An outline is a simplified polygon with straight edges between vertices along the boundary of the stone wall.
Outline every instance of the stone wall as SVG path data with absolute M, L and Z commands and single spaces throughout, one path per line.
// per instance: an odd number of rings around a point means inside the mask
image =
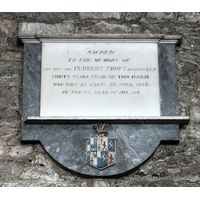
M 75 187 L 94 186 L 158 186 L 200 186 L 200 100 L 199 96 L 200 86 L 200 13 L 91 13 L 63 13 L 0 13 L 0 122 L 0 186 L 71 186 Z M 134 33 L 183 35 L 182 45 L 176 47 L 179 109 L 179 115 L 184 116 L 191 116 L 190 124 L 182 127 L 180 131 L 180 140 L 179 144 L 161 144 L 152 156 L 142 165 L 131 173 L 127 175 L 116 178 L 90 178 L 82 177 L 67 171 L 54 162 L 43 149 L 40 144 L 20 144 L 20 126 L 21 110 L 22 88 L 23 46 L 17 38 L 20 31 L 25 31 L 31 29 L 34 25 L 36 33 L 44 34 L 48 30 L 62 34 L 71 33 L 81 34 L 85 33 L 102 34 L 129 34 Z M 23 22 L 23 27 L 19 24 Z M 36 27 L 44 27 L 39 29 Z

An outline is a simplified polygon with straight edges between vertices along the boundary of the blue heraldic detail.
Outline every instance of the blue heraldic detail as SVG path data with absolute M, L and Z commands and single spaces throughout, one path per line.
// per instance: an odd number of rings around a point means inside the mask
M 115 160 L 116 154 L 115 150 L 116 144 L 116 138 L 110 138 L 103 136 L 105 137 L 96 137 L 86 138 L 86 163 L 100 170 L 102 170 L 114 164 L 115 164 Z

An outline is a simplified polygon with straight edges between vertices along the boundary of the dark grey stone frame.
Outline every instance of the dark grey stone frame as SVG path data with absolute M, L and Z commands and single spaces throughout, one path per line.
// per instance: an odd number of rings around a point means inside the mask
M 74 171 L 83 175 L 88 175 L 93 176 L 104 177 L 120 175 L 131 171 L 150 157 L 159 145 L 161 141 L 179 141 L 179 124 L 145 124 L 109 123 L 106 126 L 110 137 L 114 137 L 118 138 L 116 152 L 116 164 L 104 170 L 100 171 L 86 164 L 86 152 L 85 148 L 86 146 L 84 138 L 94 136 L 94 131 L 92 127 L 95 123 L 72 123 L 61 124 L 36 122 L 31 124 L 24 121 L 28 116 L 40 116 L 40 105 L 41 59 L 42 47 L 41 43 L 24 43 L 24 58 L 23 81 L 22 123 L 21 124 L 21 142 L 40 142 L 44 148 L 50 155 L 50 156 L 67 169 Z M 171 44 L 158 44 L 160 98 L 161 112 L 161 116 L 178 116 L 178 111 L 177 89 L 176 76 L 175 49 L 175 43 Z

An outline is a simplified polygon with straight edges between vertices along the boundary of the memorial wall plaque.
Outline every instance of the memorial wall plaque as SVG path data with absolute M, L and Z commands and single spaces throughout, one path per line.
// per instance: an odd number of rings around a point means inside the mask
M 76 43 L 47 43 L 42 45 L 42 64 L 41 87 L 41 101 L 40 116 L 76 116 L 74 117 L 85 116 L 97 117 L 108 116 L 160 116 L 160 108 L 159 91 L 157 42 L 149 43 L 118 42 L 118 43 L 111 42 L 95 43 L 81 43 L 81 41 Z
M 178 116 L 178 106 L 176 76 L 175 45 L 181 40 L 181 36 L 147 35 L 68 35 L 60 37 L 44 36 L 22 36 L 18 36 L 24 43 L 24 57 L 22 119 L 21 128 L 22 142 L 40 142 L 52 158 L 69 170 L 85 175 L 103 177 L 118 175 L 129 172 L 149 158 L 162 141 L 179 141 L 179 125 L 189 122 L 189 117 Z

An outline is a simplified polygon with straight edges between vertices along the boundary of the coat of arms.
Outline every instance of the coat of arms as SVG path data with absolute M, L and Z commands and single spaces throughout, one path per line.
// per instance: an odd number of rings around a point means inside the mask
M 103 124 L 97 124 L 97 126 L 93 126 L 94 130 L 95 128 L 97 133 L 98 133 L 97 136 L 91 137 L 86 138 L 86 163 L 100 170 L 102 170 L 106 168 L 115 164 L 116 154 L 116 142 L 117 138 L 115 138 L 107 137 L 108 133 L 104 128 L 105 128 L 105 123 Z

